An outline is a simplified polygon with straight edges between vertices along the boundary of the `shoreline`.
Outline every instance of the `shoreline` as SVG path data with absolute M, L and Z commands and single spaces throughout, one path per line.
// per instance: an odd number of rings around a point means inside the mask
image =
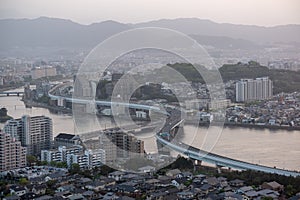
M 298 126 L 287 126 L 271 125 L 263 125 L 249 124 L 235 123 L 231 123 L 225 122 L 224 125 L 226 127 L 244 127 L 252 129 L 263 129 L 278 130 L 282 130 L 293 131 L 300 130 L 300 127 Z
M 229 127 L 231 128 L 238 127 L 236 128 L 241 127 L 253 129 L 260 129 L 279 130 L 296 131 L 300 131 L 300 126 L 288 126 L 270 125 L 266 125 L 248 124 L 238 123 L 224 122 L 224 127 Z M 72 114 L 72 109 L 68 109 L 64 108 L 51 106 L 47 104 L 35 102 L 33 101 L 26 101 L 22 100 L 24 103 L 26 107 L 37 107 L 49 109 L 49 111 L 57 112 L 61 112 L 65 114 Z M 193 125 L 196 125 L 194 124 L 198 122 L 194 120 L 185 120 L 185 123 Z M 204 122 L 205 123 L 201 122 L 200 121 L 199 126 L 206 127 L 210 126 L 210 123 Z
M 256 129 L 260 129 L 279 130 L 296 131 L 300 131 L 300 127 L 298 126 L 288 126 L 270 125 L 264 125 L 250 124 L 236 123 L 224 122 L 223 126 L 225 127 L 234 128 L 243 128 Z M 186 120 L 185 123 L 187 124 L 194 125 L 196 125 L 194 124 L 198 122 L 194 120 Z M 210 125 L 210 123 L 205 123 L 201 122 L 200 121 L 199 126 L 204 127 L 209 127 Z
M 20 100 L 23 101 L 25 106 L 28 107 L 32 107 L 45 108 L 49 110 L 50 111 L 59 113 L 57 112 L 60 112 L 66 114 L 72 114 L 72 110 L 70 109 L 69 109 L 58 107 L 51 106 L 47 104 L 35 102 L 34 101 L 30 101 Z

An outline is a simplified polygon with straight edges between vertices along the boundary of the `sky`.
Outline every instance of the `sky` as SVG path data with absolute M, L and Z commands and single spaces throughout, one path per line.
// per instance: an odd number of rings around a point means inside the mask
M 194 17 L 202 19 L 208 19 L 216 22 L 223 23 L 244 24 L 251 25 L 270 26 L 288 24 L 300 24 L 300 0 L 0 0 L 0 18 L 36 18 L 43 16 L 67 19 L 83 24 L 89 24 L 109 20 L 113 20 L 125 23 L 135 23 L 161 19 L 187 18 Z

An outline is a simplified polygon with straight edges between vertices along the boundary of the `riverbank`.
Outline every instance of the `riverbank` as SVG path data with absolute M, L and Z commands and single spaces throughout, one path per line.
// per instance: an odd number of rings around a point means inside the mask
M 51 106 L 47 104 L 43 103 L 36 102 L 32 101 L 28 101 L 24 100 L 23 101 L 26 107 L 35 107 L 44 108 L 48 109 L 48 110 L 56 113 L 71 114 L 72 114 L 72 109 L 69 109 L 56 106 Z
M 290 131 L 299 130 L 300 132 L 300 127 L 298 126 L 289 126 L 269 125 L 260 125 L 254 124 L 238 123 L 226 122 L 222 125 L 225 127 L 229 127 L 232 128 L 237 127 L 241 127 L 253 129 L 261 129 L 280 130 L 286 130 Z M 33 101 L 23 101 L 26 107 L 37 107 L 49 109 L 51 111 L 57 113 L 72 114 L 72 109 L 69 109 L 55 106 L 51 106 L 47 104 L 35 102 Z M 207 127 L 211 124 L 210 123 L 204 122 L 199 122 L 199 126 Z M 185 123 L 195 125 L 195 123 L 198 123 L 194 120 L 186 120 Z
M 236 127 L 241 127 L 253 129 L 262 129 L 279 130 L 287 130 L 289 131 L 300 130 L 300 127 L 298 126 L 288 126 L 270 125 L 263 125 L 253 124 L 239 123 L 225 122 L 223 125 L 225 127 L 233 128 Z M 197 125 L 204 127 L 209 127 L 210 125 L 210 123 L 206 122 L 198 122 L 200 123 Z M 194 125 L 197 123 L 199 123 L 195 120 L 186 120 L 185 123 L 188 124 Z M 223 124 L 219 124 L 221 125 Z
M 300 130 L 300 127 L 298 126 L 287 126 L 283 125 L 285 126 L 273 125 L 261 125 L 253 124 L 237 123 L 231 123 L 228 122 L 224 123 L 224 126 L 227 127 L 243 127 L 247 128 L 262 129 L 285 130 L 292 130 L 290 131 L 296 130 Z
M 24 84 L 17 84 L 19 85 L 11 86 L 5 86 L 0 88 L 0 92 L 6 92 L 4 91 L 14 90 L 19 88 Z

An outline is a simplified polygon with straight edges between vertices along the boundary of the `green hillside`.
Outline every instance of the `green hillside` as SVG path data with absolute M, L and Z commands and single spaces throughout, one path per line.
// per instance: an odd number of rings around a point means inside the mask
M 238 80 L 244 78 L 255 78 L 260 77 L 267 76 L 273 81 L 274 87 L 274 94 L 282 92 L 288 92 L 300 91 L 300 71 L 296 72 L 295 71 L 281 70 L 271 70 L 264 66 L 262 66 L 258 63 L 252 61 L 247 64 L 238 63 L 231 65 L 227 64 L 222 66 L 219 70 L 221 75 L 224 82 L 231 80 Z M 190 81 L 199 82 L 204 83 L 203 79 L 201 76 L 191 64 L 176 63 L 172 65 L 167 65 L 178 71 L 183 75 Z M 208 70 L 203 68 L 204 74 L 209 75 Z

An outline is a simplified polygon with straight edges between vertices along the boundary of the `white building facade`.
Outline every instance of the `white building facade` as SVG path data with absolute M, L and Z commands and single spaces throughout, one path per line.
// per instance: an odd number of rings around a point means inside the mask
M 236 91 L 236 102 L 246 102 L 258 100 L 264 100 L 272 98 L 273 94 L 273 84 L 271 80 L 267 77 L 260 77 L 262 78 L 250 79 L 242 79 L 236 83 L 235 87 Z

